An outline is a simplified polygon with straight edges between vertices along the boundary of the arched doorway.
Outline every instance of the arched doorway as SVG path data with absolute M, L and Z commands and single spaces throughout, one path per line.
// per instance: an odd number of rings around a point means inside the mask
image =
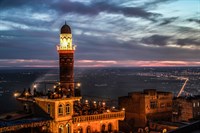
M 112 124 L 110 122 L 108 125 L 108 132 L 112 132 Z
M 89 125 L 86 130 L 86 133 L 91 133 L 91 127 Z
M 101 128 L 101 132 L 103 133 L 107 130 L 105 128 L 107 127 L 103 124 Z
M 78 133 L 83 133 L 83 129 L 81 127 L 78 129 Z

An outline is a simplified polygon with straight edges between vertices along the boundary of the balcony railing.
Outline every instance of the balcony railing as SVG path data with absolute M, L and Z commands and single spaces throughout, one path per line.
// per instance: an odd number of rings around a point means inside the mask
M 119 111 L 121 112 L 112 112 L 100 114 L 91 115 L 75 116 L 73 118 L 73 123 L 87 122 L 92 121 L 98 121 L 103 120 L 107 119 L 105 120 L 112 119 L 116 119 L 123 120 L 125 116 L 125 112 L 123 111 Z

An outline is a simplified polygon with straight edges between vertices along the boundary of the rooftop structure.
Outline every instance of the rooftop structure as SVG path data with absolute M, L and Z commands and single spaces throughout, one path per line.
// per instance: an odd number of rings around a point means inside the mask
M 134 127 L 144 127 L 146 126 L 148 121 L 153 120 L 158 120 L 156 119 L 162 120 L 166 120 L 171 119 L 172 105 L 172 100 L 173 96 L 171 92 L 165 92 L 157 91 L 154 89 L 149 89 L 141 92 L 132 92 L 127 95 L 129 96 L 124 96 L 119 98 L 119 106 L 125 108 L 126 116 L 126 120 L 130 122 L 129 123 L 130 125 L 134 125 Z

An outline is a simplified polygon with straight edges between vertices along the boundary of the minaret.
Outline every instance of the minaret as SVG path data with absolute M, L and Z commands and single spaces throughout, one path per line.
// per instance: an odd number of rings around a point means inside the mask
M 57 50 L 59 54 L 59 58 L 60 74 L 60 86 L 63 93 L 65 95 L 68 97 L 74 96 L 74 55 L 75 47 L 72 43 L 72 36 L 70 27 L 65 23 L 62 27 L 60 31 L 60 43 L 61 44 L 57 45 Z

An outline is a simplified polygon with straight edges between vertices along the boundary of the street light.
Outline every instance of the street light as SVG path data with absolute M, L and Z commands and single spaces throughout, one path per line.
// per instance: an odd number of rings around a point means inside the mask
M 77 87 L 81 87 L 81 83 L 77 83 Z

